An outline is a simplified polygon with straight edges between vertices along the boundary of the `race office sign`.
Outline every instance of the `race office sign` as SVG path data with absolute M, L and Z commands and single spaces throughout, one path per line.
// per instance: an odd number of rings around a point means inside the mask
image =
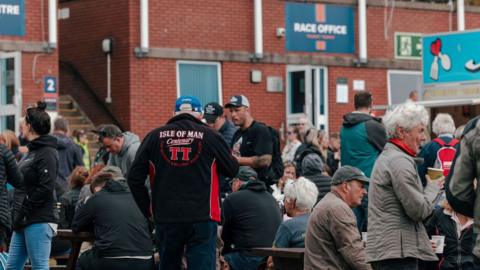
M 0 0 L 0 35 L 21 36 L 25 36 L 25 13 L 24 0 Z
M 339 53 L 346 53 L 350 54 L 354 53 L 354 13 L 352 8 L 344 6 L 322 4 L 292 3 L 286 2 L 286 49 L 290 51 L 318 52 Z

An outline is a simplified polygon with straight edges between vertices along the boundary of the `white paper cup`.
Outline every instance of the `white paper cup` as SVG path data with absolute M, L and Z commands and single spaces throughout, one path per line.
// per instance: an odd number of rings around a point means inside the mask
M 436 246 L 435 253 L 439 254 L 443 254 L 445 238 L 445 236 L 436 235 L 432 235 L 432 241 L 434 242 Z

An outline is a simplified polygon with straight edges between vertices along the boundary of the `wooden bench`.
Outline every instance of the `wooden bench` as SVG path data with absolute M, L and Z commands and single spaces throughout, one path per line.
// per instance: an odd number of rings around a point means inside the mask
M 61 268 L 63 269 L 74 270 L 76 265 L 77 260 L 79 256 L 82 243 L 86 241 L 94 241 L 95 239 L 94 235 L 89 232 L 84 232 L 74 233 L 69 229 L 59 229 L 57 233 L 57 237 L 61 239 L 70 240 L 72 243 L 72 249 L 70 255 L 68 259 L 66 268 Z
M 256 256 L 272 256 L 274 264 L 275 269 L 284 270 L 282 269 L 295 270 L 303 270 L 304 264 L 304 256 L 305 248 L 254 248 L 249 251 L 249 254 Z

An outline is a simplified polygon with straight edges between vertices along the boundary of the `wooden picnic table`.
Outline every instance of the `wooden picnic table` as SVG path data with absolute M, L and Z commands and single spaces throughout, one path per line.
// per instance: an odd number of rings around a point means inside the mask
M 90 232 L 84 232 L 74 233 L 69 229 L 58 229 L 56 238 L 57 237 L 61 239 L 70 240 L 72 243 L 72 249 L 69 257 L 67 263 L 67 268 L 65 269 L 73 270 L 75 269 L 76 263 L 79 256 L 82 243 L 86 241 L 94 241 L 95 239 L 94 234 Z
M 304 262 L 304 256 L 305 248 L 252 248 L 249 253 L 256 256 L 272 256 L 274 264 L 275 269 L 284 270 L 282 269 L 297 270 L 303 270 Z

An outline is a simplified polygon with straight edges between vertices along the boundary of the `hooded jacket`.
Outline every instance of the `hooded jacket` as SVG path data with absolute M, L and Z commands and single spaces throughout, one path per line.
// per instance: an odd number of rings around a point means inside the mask
M 56 223 L 59 215 L 54 213 L 54 206 L 56 202 L 54 195 L 54 188 L 57 177 L 59 165 L 59 157 L 56 149 L 57 145 L 57 139 L 49 135 L 43 135 L 32 141 L 27 146 L 29 150 L 27 155 L 19 164 L 19 169 L 23 176 L 24 182 L 23 187 L 15 189 L 14 196 L 14 209 L 13 213 L 14 229 L 21 229 L 28 225 L 36 223 Z
M 480 160 L 479 156 L 480 148 L 480 115 L 466 124 L 460 143 L 460 148 L 457 152 L 449 174 L 447 177 L 445 185 L 445 192 L 449 203 L 455 211 L 467 216 L 474 218 L 474 234 L 480 234 L 480 189 L 474 187 L 474 183 L 475 179 L 480 179 Z M 473 252 L 476 257 L 480 257 L 480 242 L 476 241 Z
M 6 186 L 7 182 L 14 186 L 15 188 L 19 188 L 23 187 L 23 179 L 21 174 L 18 169 L 15 157 L 11 151 L 7 149 L 5 145 L 0 145 L 0 221 L 1 229 L 6 230 L 4 229 L 11 230 L 11 216 Z
M 130 168 L 135 158 L 138 149 L 140 145 L 140 140 L 138 136 L 130 132 L 124 132 L 123 135 L 124 140 L 121 151 L 117 154 L 111 153 L 107 163 L 107 165 L 119 167 L 122 171 L 124 177 L 127 177 Z
M 302 171 L 304 176 L 308 179 L 315 183 L 318 189 L 319 193 L 318 192 L 317 202 L 321 200 L 331 189 L 331 177 L 324 175 L 322 169 L 323 165 L 322 161 L 318 155 L 314 154 L 309 154 L 303 159 L 302 166 Z
M 305 157 L 312 154 L 317 155 L 321 161 L 320 169 L 323 170 L 325 167 L 326 162 L 325 159 L 320 151 L 317 146 L 316 146 L 312 144 L 304 144 L 300 145 L 295 153 L 294 157 L 294 161 L 296 166 L 296 172 L 297 176 L 303 176 L 302 165 L 302 163 Z
M 76 212 L 72 225 L 73 232 L 86 231 L 94 231 L 96 238 L 93 246 L 98 250 L 100 257 L 141 256 L 148 256 L 152 255 L 152 243 L 148 224 L 146 219 L 136 205 L 134 199 L 126 186 L 119 182 L 112 180 L 108 180 L 102 190 L 95 194 L 84 204 L 80 204 L 79 208 Z
M 280 210 L 277 202 L 271 194 L 267 190 L 264 182 L 256 180 L 252 180 L 244 183 L 240 190 L 231 194 L 224 200 L 222 212 L 223 220 L 222 239 L 224 242 L 224 254 L 234 250 L 240 250 L 258 247 L 271 247 L 275 238 L 276 232 L 282 221 Z
M 357 168 L 364 172 L 367 177 L 370 177 L 375 161 L 385 145 L 387 140 L 386 131 L 379 118 L 376 118 L 364 113 L 355 112 L 344 115 L 344 122 L 340 132 L 341 142 L 341 165 L 349 165 Z
M 66 182 L 71 173 L 75 167 L 84 165 L 83 160 L 83 154 L 81 148 L 71 139 L 67 136 L 59 133 L 55 133 L 51 135 L 57 139 L 57 148 L 59 160 L 59 166 L 58 179 Z
M 169 120 L 165 126 L 155 129 L 148 134 L 140 147 L 136 158 L 130 170 L 128 177 L 128 184 L 139 207 L 147 217 L 151 215 L 149 195 L 145 186 L 145 180 L 148 174 L 150 179 L 153 212 L 156 223 L 188 223 L 212 221 L 220 222 L 219 174 L 229 177 L 234 177 L 238 171 L 238 161 L 232 156 L 231 151 L 220 134 L 190 114 L 182 113 Z

